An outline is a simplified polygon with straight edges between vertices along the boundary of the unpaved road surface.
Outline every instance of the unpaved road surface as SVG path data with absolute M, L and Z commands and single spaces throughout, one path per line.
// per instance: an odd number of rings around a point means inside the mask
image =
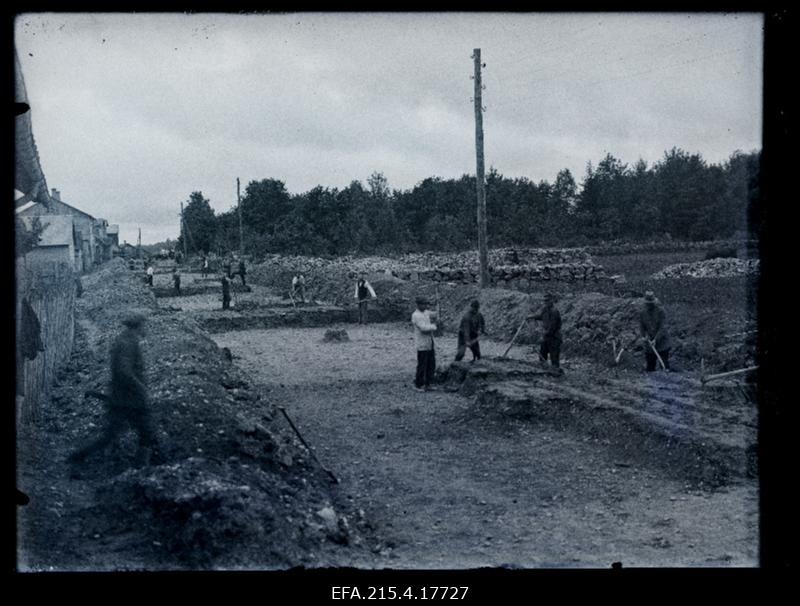
M 666 474 L 664 469 L 621 460 L 604 440 L 527 421 L 479 413 L 471 398 L 443 391 L 420 393 L 411 387 L 415 363 L 413 337 L 408 324 L 377 324 L 364 326 L 342 325 L 352 340 L 342 343 L 323 343 L 324 327 L 238 331 L 212 335 L 219 345 L 230 348 L 235 362 L 246 370 L 270 401 L 285 407 L 322 462 L 338 476 L 340 496 L 361 507 L 387 546 L 379 558 L 359 555 L 336 564 L 343 566 L 435 569 L 492 566 L 531 567 L 557 566 L 606 567 L 617 561 L 624 566 L 755 566 L 758 558 L 758 493 L 755 479 L 738 479 L 712 490 Z M 568 387 L 571 369 L 581 389 L 590 385 L 581 361 L 566 361 Z M 448 362 L 455 350 L 455 337 L 438 340 L 438 364 Z M 487 341 L 481 343 L 485 356 L 500 356 L 506 344 Z M 534 359 L 528 347 L 511 350 L 514 358 Z

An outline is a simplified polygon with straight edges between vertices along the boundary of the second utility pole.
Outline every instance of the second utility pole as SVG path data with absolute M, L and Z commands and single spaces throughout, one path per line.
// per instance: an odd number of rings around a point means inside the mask
M 243 239 L 243 232 L 242 213 L 241 208 L 240 185 L 240 181 L 237 176 L 237 203 L 239 219 L 239 228 L 240 244 L 239 251 L 240 255 L 244 252 Z
M 481 49 L 473 49 L 475 91 L 474 95 L 475 111 L 476 146 L 476 172 L 478 239 L 480 272 L 480 288 L 487 288 L 490 284 L 490 279 L 488 267 L 487 227 L 486 214 L 486 195 L 485 186 L 482 111 L 481 53 Z

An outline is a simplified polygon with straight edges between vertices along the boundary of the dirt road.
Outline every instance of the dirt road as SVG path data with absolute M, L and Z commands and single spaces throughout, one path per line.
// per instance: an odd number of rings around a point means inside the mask
M 324 328 L 253 330 L 213 334 L 218 344 L 231 349 L 235 362 L 248 372 L 270 401 L 284 405 L 321 460 L 342 480 L 337 491 L 363 509 L 386 545 L 381 558 L 339 562 L 341 566 L 412 568 L 456 568 L 490 566 L 535 567 L 557 566 L 606 567 L 617 561 L 624 566 L 756 566 L 758 545 L 757 488 L 755 481 L 741 479 L 713 491 L 699 489 L 680 479 L 670 479 L 663 469 L 624 462 L 601 440 L 518 419 L 477 414 L 472 399 L 443 391 L 419 393 L 411 386 L 415 361 L 411 329 L 405 324 L 377 324 L 364 326 L 342 325 L 352 340 L 342 343 L 323 343 Z M 439 339 L 439 364 L 455 352 L 455 337 Z M 484 341 L 484 356 L 500 356 L 506 344 Z M 513 357 L 532 358 L 529 348 L 512 350 Z

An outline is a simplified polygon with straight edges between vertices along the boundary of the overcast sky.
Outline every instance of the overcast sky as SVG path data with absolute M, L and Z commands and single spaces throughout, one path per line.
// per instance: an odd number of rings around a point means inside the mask
M 580 184 L 589 160 L 596 164 L 608 152 L 630 164 L 642 158 L 652 164 L 673 146 L 700 153 L 710 162 L 723 162 L 734 150 L 751 151 L 761 148 L 763 18 L 758 14 L 509 14 L 379 14 L 187 15 L 186 14 L 24 14 L 16 21 L 16 43 L 31 106 L 33 128 L 48 185 L 60 190 L 64 201 L 121 226 L 121 238 L 134 243 L 140 226 L 144 244 L 179 235 L 179 204 L 200 189 L 218 212 L 236 204 L 236 180 L 281 179 L 293 194 L 321 185 L 340 188 L 381 171 L 393 189 L 408 189 L 428 176 L 457 177 L 475 171 L 472 49 L 483 49 L 485 162 L 506 176 L 553 181 L 559 170 L 569 168 Z

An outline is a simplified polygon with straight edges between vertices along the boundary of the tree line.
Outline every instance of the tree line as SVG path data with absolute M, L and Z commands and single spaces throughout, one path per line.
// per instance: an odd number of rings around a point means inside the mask
M 641 159 L 631 167 L 608 153 L 596 166 L 589 163 L 580 186 L 567 168 L 559 172 L 554 182 L 505 177 L 492 167 L 486 177 L 488 237 L 490 247 L 580 246 L 607 241 L 644 241 L 665 238 L 692 241 L 722 239 L 747 232 L 748 226 L 757 224 L 760 171 L 760 152 L 736 152 L 721 164 L 708 164 L 700 155 L 673 148 L 651 167 Z M 348 254 L 385 254 L 431 250 L 447 251 L 477 248 L 475 176 L 465 175 L 457 179 L 426 178 L 410 190 L 391 190 L 384 175 L 374 172 L 364 184 L 356 180 L 343 189 L 318 186 L 302 194 L 290 194 L 282 181 L 272 178 L 249 182 L 240 198 L 245 252 L 258 256 L 270 253 L 328 256 Z M 239 215 L 236 206 L 217 215 L 201 192 L 193 192 L 184 207 L 184 231 L 177 244 L 182 250 L 185 240 L 189 253 L 216 252 L 224 254 L 239 249 Z

